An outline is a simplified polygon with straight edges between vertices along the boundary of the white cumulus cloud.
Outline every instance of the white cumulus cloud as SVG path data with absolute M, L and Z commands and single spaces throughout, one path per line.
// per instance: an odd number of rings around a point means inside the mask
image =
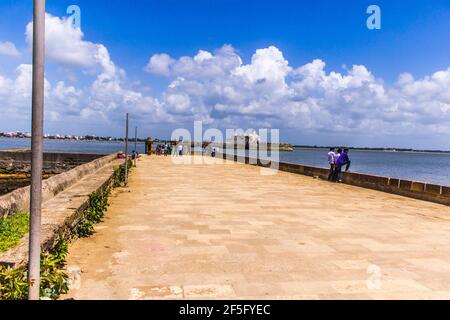
M 16 47 L 14 43 L 7 41 L 4 42 L 0 41 L 0 55 L 5 55 L 14 57 L 18 57 L 21 55 L 19 51 Z
M 47 13 L 45 18 L 46 28 L 46 56 L 50 59 L 61 64 L 80 66 L 86 68 L 90 68 L 104 64 L 104 57 L 103 53 L 106 49 L 103 45 L 84 40 L 84 34 L 80 28 L 74 28 L 71 19 L 57 17 Z M 33 37 L 33 23 L 29 22 L 26 27 L 26 40 L 29 46 L 32 47 Z
M 244 64 L 234 47 L 227 45 L 212 53 L 202 50 L 192 57 L 185 56 L 175 59 L 164 53 L 152 56 L 151 61 L 164 57 L 164 73 L 148 67 L 147 71 L 173 78 L 162 98 L 162 102 L 168 112 L 173 114 L 189 112 L 192 119 L 206 119 L 210 123 L 250 127 L 260 124 L 268 124 L 273 127 L 340 133 L 371 134 L 407 134 L 425 130 L 429 132 L 450 132 L 450 69 L 439 71 L 422 79 L 416 79 L 410 74 L 402 74 L 395 85 L 387 86 L 363 65 L 355 65 L 341 72 L 335 71 L 327 72 L 325 60 L 317 59 L 297 67 L 291 66 L 279 49 L 273 46 L 256 50 L 249 64 Z

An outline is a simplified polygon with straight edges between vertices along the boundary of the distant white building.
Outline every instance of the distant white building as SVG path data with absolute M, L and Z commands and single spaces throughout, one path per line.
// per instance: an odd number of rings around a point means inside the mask
M 246 137 L 248 137 L 248 141 L 250 145 L 256 145 L 260 143 L 261 141 L 260 136 L 254 131 L 249 133 L 245 133 L 235 134 L 234 137 L 228 139 L 226 143 L 235 143 L 239 145 L 244 145 L 246 141 Z

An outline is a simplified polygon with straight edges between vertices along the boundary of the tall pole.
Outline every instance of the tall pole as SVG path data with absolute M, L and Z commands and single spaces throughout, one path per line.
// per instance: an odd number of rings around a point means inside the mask
M 127 112 L 126 115 L 126 128 L 125 145 L 125 177 L 124 182 L 126 186 L 128 182 L 128 130 L 129 132 L 128 127 L 129 114 Z
M 33 63 L 32 86 L 32 139 L 31 146 L 32 150 L 31 169 L 30 206 L 30 226 L 29 249 L 29 258 L 28 279 L 29 285 L 28 300 L 39 300 L 40 296 L 40 249 L 42 184 L 43 154 L 44 92 L 44 76 L 45 54 L 45 0 L 34 0 L 33 29 Z
M 135 133 L 134 146 L 135 154 L 134 165 L 136 168 L 137 164 L 137 132 L 138 128 L 136 125 L 135 129 Z

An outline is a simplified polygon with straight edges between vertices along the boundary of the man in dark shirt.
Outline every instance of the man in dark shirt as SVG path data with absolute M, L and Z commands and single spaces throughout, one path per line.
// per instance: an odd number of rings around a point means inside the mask
M 345 166 L 346 166 L 345 172 L 346 171 L 348 171 L 350 167 L 351 163 L 351 162 L 348 155 L 349 151 L 349 150 L 347 147 L 341 154 L 337 160 L 336 163 L 337 176 L 337 180 L 340 182 L 342 182 L 342 167 Z

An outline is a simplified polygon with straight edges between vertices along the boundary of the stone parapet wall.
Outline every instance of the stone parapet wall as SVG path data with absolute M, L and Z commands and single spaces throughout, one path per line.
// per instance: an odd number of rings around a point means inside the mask
M 53 168 L 57 165 L 64 165 L 75 166 L 91 162 L 106 155 L 98 154 L 70 153 L 60 152 L 45 152 L 43 156 L 44 168 Z M 0 163 L 14 167 L 21 168 L 25 172 L 30 167 L 31 159 L 31 151 L 26 151 L 20 150 L 16 151 L 12 150 L 0 150 Z
M 103 156 L 92 161 L 78 166 L 73 169 L 55 176 L 43 181 L 43 189 L 42 196 L 44 202 L 48 200 L 75 183 L 88 174 L 92 173 L 117 158 L 117 154 L 111 154 L 113 155 Z M 30 191 L 30 187 L 28 186 L 13 191 L 0 197 L 0 218 L 8 215 L 17 213 L 19 211 L 29 211 Z
M 124 164 L 122 159 L 117 159 L 117 155 L 115 154 L 110 156 L 98 159 L 94 165 L 90 167 L 89 173 L 85 175 L 63 191 L 51 198 L 43 204 L 42 209 L 41 232 L 41 251 L 48 251 L 53 249 L 58 239 L 62 238 L 69 241 L 76 237 L 76 228 L 85 211 L 89 206 L 90 195 L 94 192 L 102 191 L 112 186 L 115 176 L 115 169 Z M 29 234 L 26 234 L 22 239 L 18 245 L 1 254 L 0 252 L 0 265 L 16 267 L 24 266 L 28 260 L 28 256 Z
M 367 188 L 399 195 L 446 205 L 450 205 L 450 186 L 444 186 L 428 183 L 409 180 L 372 175 L 353 172 L 343 172 L 343 183 L 360 187 Z M 324 168 L 309 166 L 284 162 L 278 162 L 278 167 L 276 164 L 272 167 L 277 167 L 281 171 L 305 175 L 326 180 L 328 176 L 329 170 Z M 263 167 L 271 167 L 271 164 L 262 162 L 253 158 L 241 156 L 225 154 L 222 153 L 217 156 L 237 162 L 255 165 Z

